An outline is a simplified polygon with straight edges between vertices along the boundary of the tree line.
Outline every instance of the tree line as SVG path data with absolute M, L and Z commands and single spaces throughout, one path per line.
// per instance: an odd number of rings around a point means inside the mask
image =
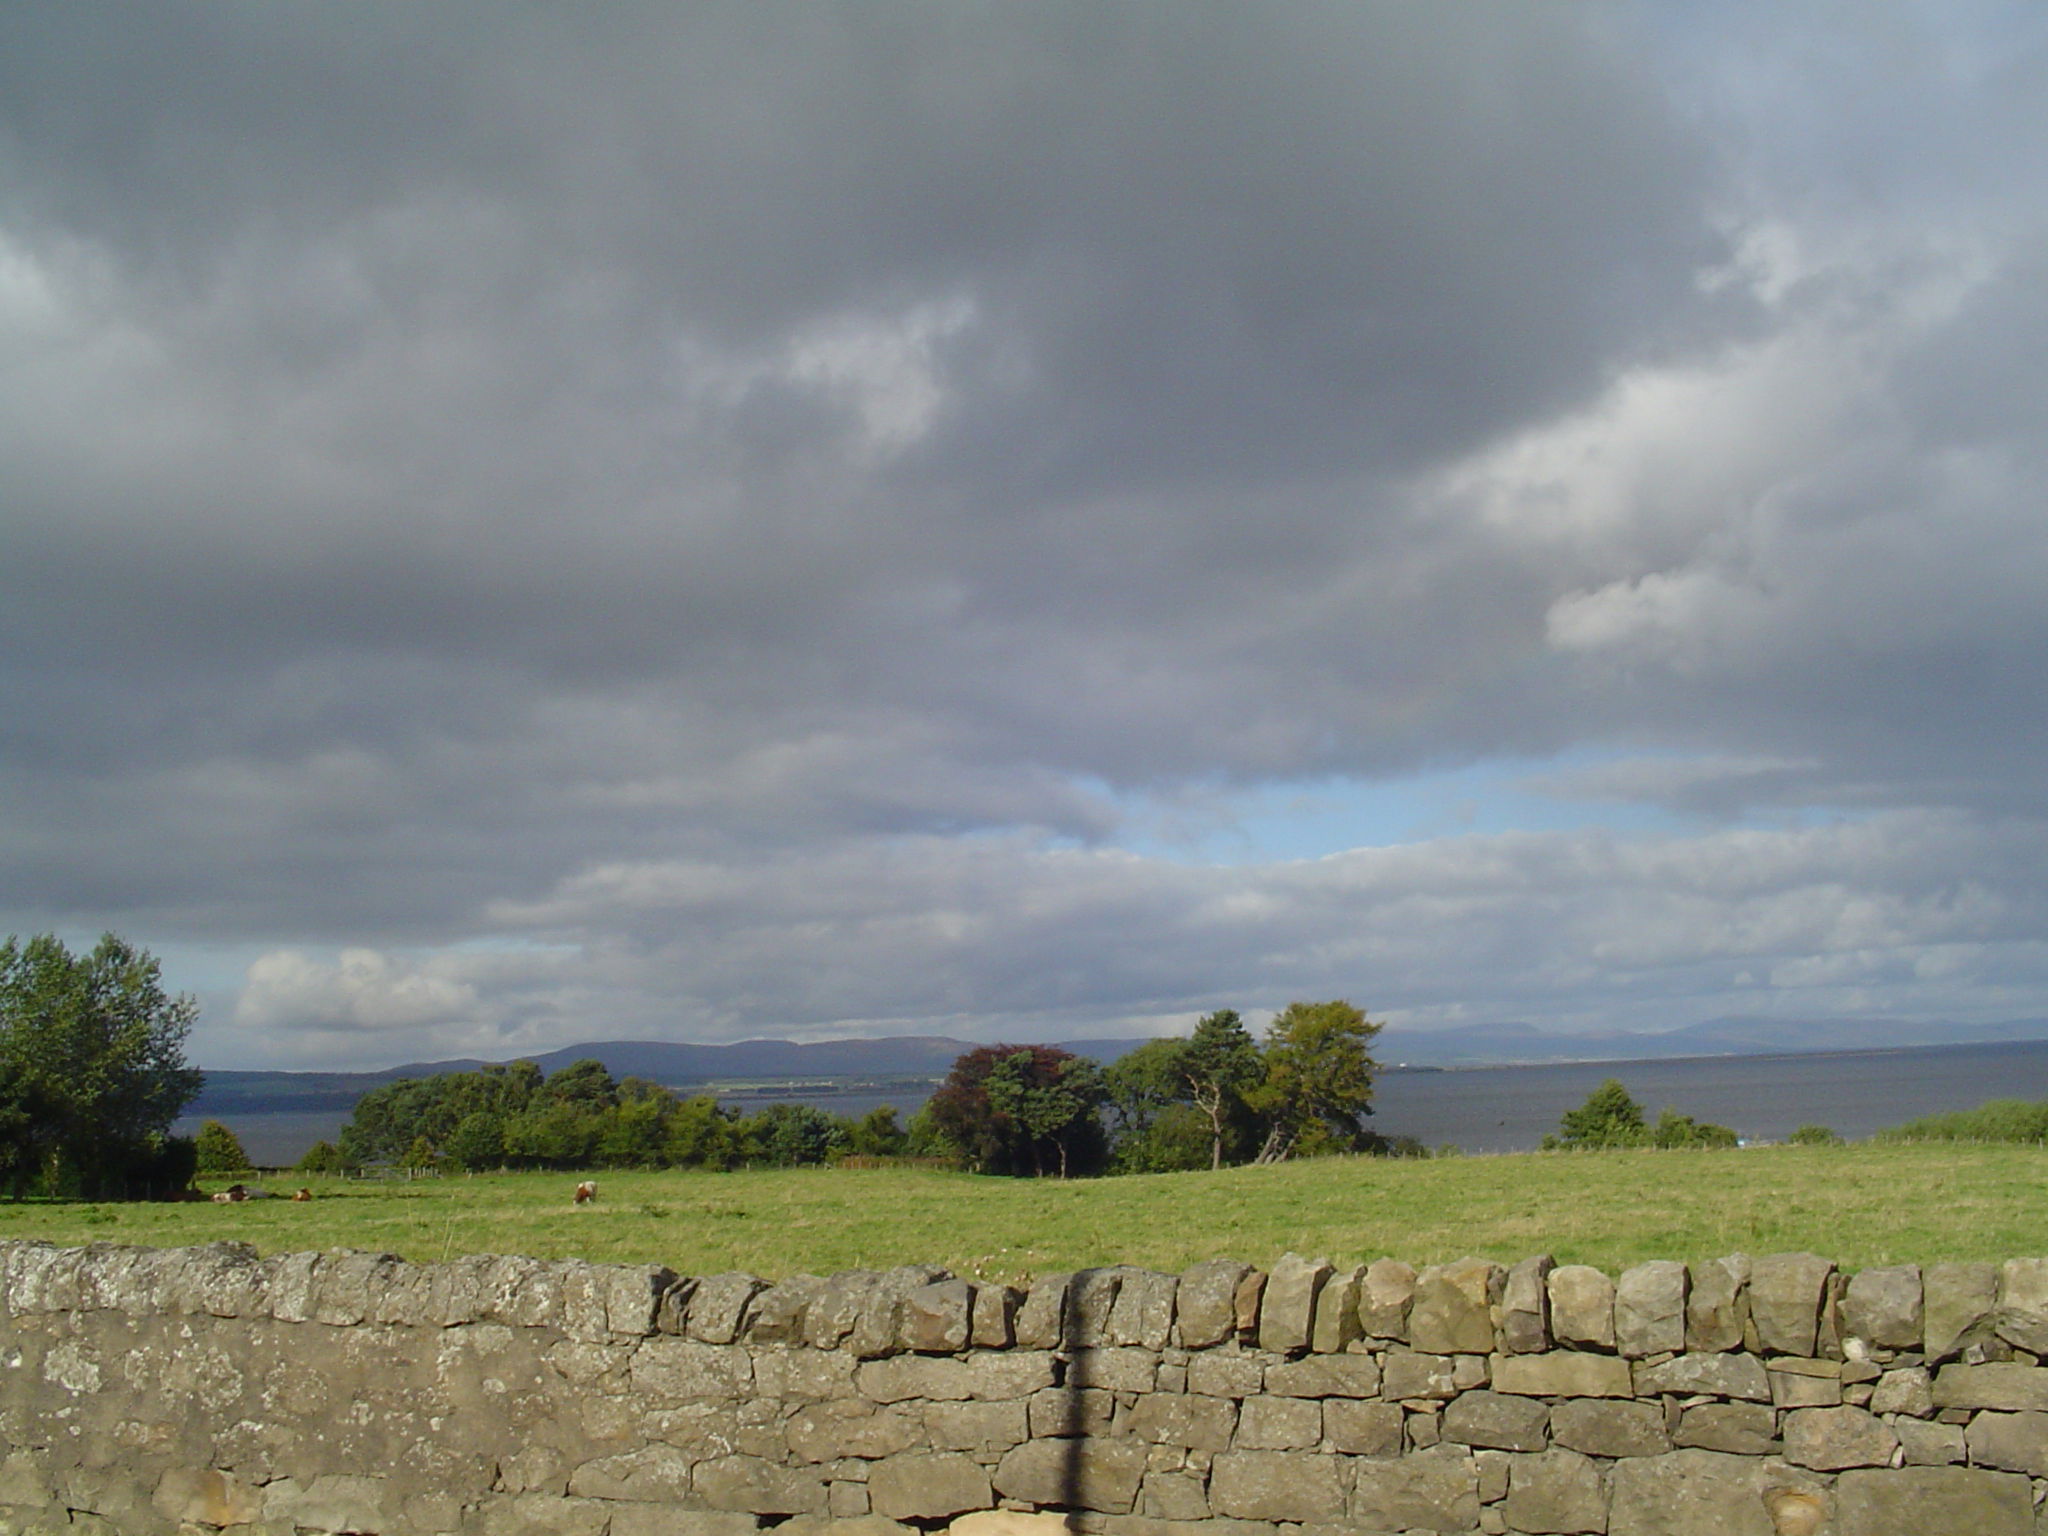
M 826 1163 L 848 1155 L 894 1156 L 904 1152 L 907 1140 L 893 1109 L 883 1108 L 856 1119 L 804 1104 L 774 1104 L 743 1116 L 707 1094 L 684 1097 L 641 1077 L 615 1080 L 600 1061 L 584 1058 L 547 1076 L 529 1060 L 383 1084 L 359 1099 L 335 1146 L 317 1145 L 299 1165 L 311 1172 L 383 1163 L 414 1169 L 445 1167 L 460 1171 L 512 1168 L 680 1167 L 725 1170 L 747 1165 L 800 1166 Z
M 1347 1002 L 1290 1004 L 1256 1041 L 1234 1010 L 1204 1016 L 1189 1038 L 1153 1040 L 1107 1065 L 1051 1045 L 989 1045 L 963 1054 L 928 1102 L 904 1125 L 886 1105 L 856 1119 L 801 1104 L 774 1104 L 744 1115 L 704 1094 L 685 1097 L 643 1078 L 613 1079 L 601 1062 L 586 1058 L 547 1076 L 532 1062 L 519 1062 L 384 1084 L 360 1098 L 335 1147 L 322 1143 L 299 1166 L 311 1172 L 377 1163 L 450 1169 L 805 1166 L 856 1157 L 937 1159 L 973 1171 L 1022 1177 L 1212 1167 L 1342 1151 L 1420 1151 L 1412 1142 L 1397 1147 L 1366 1129 L 1376 1066 L 1368 1046 L 1381 1027 Z

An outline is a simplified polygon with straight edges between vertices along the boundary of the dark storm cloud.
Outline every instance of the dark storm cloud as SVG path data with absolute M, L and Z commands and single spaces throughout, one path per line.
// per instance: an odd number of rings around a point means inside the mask
M 1239 987 L 1345 989 L 1310 881 L 1162 864 L 1115 851 L 1127 807 L 1311 776 L 1374 777 L 1508 755 L 1645 752 L 1573 789 L 1725 818 L 1851 809 L 1898 836 L 1930 816 L 1960 861 L 1985 825 L 2037 823 L 2043 590 L 2040 176 L 2011 147 L 2039 118 L 2039 30 L 1997 9 L 1874 11 L 1842 32 L 1860 75 L 1748 18 L 1612 9 L 1194 5 L 170 6 L 17 8 L 0 19 L 0 804 L 0 870 L 12 926 L 136 927 L 139 937 L 267 952 L 242 1009 L 252 1028 L 332 1027 L 344 1053 L 392 1028 L 527 1042 L 591 1016 L 717 1031 L 993 1018 L 1024 996 L 1047 1019 L 1167 1018 Z M 763 902 L 729 951 L 676 945 L 661 892 L 629 871 L 695 870 L 717 900 Z M 903 892 L 901 917 L 805 911 L 800 881 L 752 883 L 755 865 Z M 1180 943 L 1185 911 L 1239 880 L 1257 895 L 1256 944 Z M 977 869 L 978 942 L 937 965 L 920 935 L 949 928 L 949 849 Z M 1447 1009 L 1458 973 L 1353 954 L 1400 977 L 1396 1006 Z M 1068 856 L 1109 861 L 1070 928 L 1026 918 L 1072 886 Z M 1522 923 L 1582 952 L 1590 940 L 1515 878 Z M 1395 861 L 1449 935 L 1480 919 Z M 1918 132 L 1865 82 L 1894 79 Z M 1530 1009 L 1575 1016 L 1532 978 Z

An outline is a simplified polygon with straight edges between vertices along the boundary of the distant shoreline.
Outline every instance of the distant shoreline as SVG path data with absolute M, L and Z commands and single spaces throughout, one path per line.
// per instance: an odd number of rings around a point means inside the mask
M 2048 1099 L 2048 1039 L 1658 1058 L 1390 1066 L 1381 1068 L 1371 1125 L 1385 1136 L 1411 1136 L 1431 1148 L 1452 1144 L 1468 1152 L 1529 1151 L 1604 1078 L 1618 1077 L 1653 1116 L 1666 1107 L 1735 1129 L 1744 1137 L 1776 1141 L 1801 1124 L 1821 1123 L 1854 1140 L 1920 1115 L 1969 1108 L 1997 1096 Z M 221 1119 L 234 1129 L 253 1158 L 265 1166 L 287 1166 L 318 1141 L 337 1137 L 360 1093 L 393 1078 L 379 1075 L 239 1073 L 233 1093 L 203 1093 L 177 1128 L 188 1135 L 205 1119 Z M 679 1094 L 712 1093 L 746 1110 L 777 1102 L 809 1102 L 856 1115 L 888 1103 L 907 1116 L 923 1103 L 940 1078 L 921 1074 L 865 1074 L 822 1092 L 818 1074 L 779 1080 L 762 1078 L 676 1084 Z M 310 1094 L 266 1093 L 270 1082 L 287 1091 L 294 1077 L 322 1080 Z

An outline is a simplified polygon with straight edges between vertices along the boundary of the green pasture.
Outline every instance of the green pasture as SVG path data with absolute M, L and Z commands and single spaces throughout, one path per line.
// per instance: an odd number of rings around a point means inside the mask
M 1168 1272 L 1216 1255 L 1267 1265 L 1288 1250 L 1354 1263 L 1389 1254 L 1418 1264 L 1474 1255 L 1510 1262 L 1541 1253 L 1614 1271 L 1649 1258 L 1703 1259 L 1731 1252 L 1813 1251 L 1848 1267 L 2048 1254 L 2048 1150 L 2037 1146 L 1859 1144 L 1844 1146 L 1529 1154 L 1416 1161 L 1347 1157 L 1206 1172 L 1071 1181 L 1002 1179 L 906 1168 L 722 1172 L 601 1172 L 596 1206 L 572 1206 L 576 1174 L 500 1174 L 400 1182 L 311 1181 L 314 1201 L 263 1200 L 242 1204 L 0 1204 L 0 1237 L 171 1246 L 240 1239 L 267 1253 L 346 1246 L 428 1261 L 481 1252 L 667 1264 L 686 1274 L 746 1269 L 770 1277 L 917 1262 L 939 1263 L 962 1275 L 1009 1279 L 1119 1261 Z

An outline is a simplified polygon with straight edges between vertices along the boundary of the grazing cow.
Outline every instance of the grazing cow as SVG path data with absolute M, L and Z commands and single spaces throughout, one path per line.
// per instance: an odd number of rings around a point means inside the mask
M 597 1197 L 597 1187 L 595 1181 L 583 1181 L 578 1184 L 574 1192 L 573 1203 L 578 1206 L 594 1203 Z

